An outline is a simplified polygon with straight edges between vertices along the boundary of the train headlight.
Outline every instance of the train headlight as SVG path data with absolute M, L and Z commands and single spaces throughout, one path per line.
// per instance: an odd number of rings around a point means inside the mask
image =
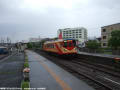
M 64 51 L 67 51 L 67 49 L 64 49 Z
M 77 48 L 73 48 L 76 50 L 77 50 Z

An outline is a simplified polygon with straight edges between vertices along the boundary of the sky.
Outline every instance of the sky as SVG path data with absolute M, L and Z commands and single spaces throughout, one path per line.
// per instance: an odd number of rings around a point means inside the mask
M 10 37 L 14 42 L 17 41 L 30 39 L 28 38 L 33 37 L 38 37 L 45 38 L 50 37 L 48 38 L 56 37 L 57 35 L 57 30 L 60 29 L 65 28 L 84 27 L 88 30 L 88 37 L 100 37 L 101 35 L 101 27 L 104 26 L 116 23 L 120 23 L 120 0 L 0 0 L 0 38 Z

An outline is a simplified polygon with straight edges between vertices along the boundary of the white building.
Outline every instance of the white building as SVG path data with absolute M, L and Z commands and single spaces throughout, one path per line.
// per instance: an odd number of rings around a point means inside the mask
M 58 37 L 61 31 L 62 33 L 63 40 L 64 39 L 69 39 L 67 38 L 71 39 L 75 39 L 79 41 L 79 44 L 81 44 L 87 41 L 87 29 L 86 29 L 82 27 L 78 28 L 71 28 L 59 29 L 57 33 L 58 33 Z
M 30 37 L 29 42 L 38 42 L 42 40 L 41 38 L 31 38 Z

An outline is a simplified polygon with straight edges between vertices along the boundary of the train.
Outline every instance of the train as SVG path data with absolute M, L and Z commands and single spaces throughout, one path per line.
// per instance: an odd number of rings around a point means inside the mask
M 44 51 L 56 54 L 61 55 L 72 55 L 77 53 L 77 46 L 76 48 L 77 41 L 73 39 L 61 39 L 59 40 L 60 39 L 53 41 L 48 41 L 43 44 L 43 51 Z

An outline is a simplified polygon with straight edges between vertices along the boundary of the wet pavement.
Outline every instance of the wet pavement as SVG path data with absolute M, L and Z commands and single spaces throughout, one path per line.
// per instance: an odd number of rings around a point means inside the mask
M 0 61 L 0 87 L 13 87 L 11 88 L 16 87 L 21 87 L 21 80 L 23 79 L 22 75 L 23 77 L 22 72 L 24 61 L 24 54 L 22 53 L 18 53 L 20 54 L 14 54 L 7 57 Z
M 0 55 L 0 60 L 1 60 L 9 55 Z
M 38 54 L 32 51 L 27 51 L 27 53 L 29 61 L 29 65 L 31 70 L 30 71 L 30 87 L 33 88 L 43 88 L 47 90 L 94 90 L 94 89 L 81 80 L 80 80 L 71 74 L 55 64 L 48 60 L 42 56 L 41 56 Z

